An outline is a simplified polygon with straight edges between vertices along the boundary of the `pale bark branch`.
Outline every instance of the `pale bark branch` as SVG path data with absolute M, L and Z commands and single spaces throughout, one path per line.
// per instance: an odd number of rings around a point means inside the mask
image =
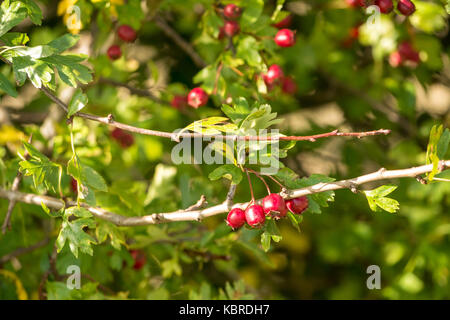
M 119 226 L 137 226 L 180 221 L 199 221 L 205 218 L 228 212 L 230 208 L 227 200 L 221 204 L 202 209 L 187 211 L 178 211 L 166 213 L 155 213 L 144 216 L 128 217 L 124 216 L 82 203 L 80 205 L 88 210 L 96 217 L 100 219 L 106 220 Z M 375 172 L 365 175 L 350 179 L 326 183 L 319 183 L 315 185 L 303 188 L 293 190 L 289 190 L 282 196 L 288 199 L 328 191 L 342 189 L 346 189 L 355 190 L 356 187 L 370 182 L 408 177 L 413 178 L 432 171 L 434 166 L 430 164 L 411 168 L 396 170 L 387 170 L 383 168 Z M 74 201 L 69 201 L 65 203 L 61 200 L 53 197 L 30 194 L 0 188 L 0 198 L 18 201 L 30 204 L 41 205 L 42 202 L 50 209 L 58 210 L 65 206 L 75 206 L 78 204 Z M 439 169 L 444 170 L 450 168 L 450 160 L 441 160 Z M 236 204 L 232 207 L 246 208 L 249 202 Z

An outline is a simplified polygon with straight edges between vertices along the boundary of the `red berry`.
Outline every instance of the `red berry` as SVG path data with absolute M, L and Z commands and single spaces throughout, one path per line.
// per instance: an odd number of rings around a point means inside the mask
M 127 25 L 122 25 L 118 27 L 117 32 L 118 35 L 123 41 L 128 42 L 132 42 L 136 40 L 137 36 L 136 32 L 131 26 Z
M 414 3 L 409 0 L 399 0 L 397 7 L 397 8 L 403 15 L 408 16 L 409 16 L 414 13 L 416 9 Z
M 187 98 L 188 102 L 189 105 L 194 108 L 198 108 L 205 105 L 208 101 L 208 95 L 202 88 L 198 87 L 197 87 L 190 91 Z
M 77 193 L 77 180 L 72 177 L 71 180 L 71 187 L 73 192 L 76 193 Z
M 233 208 L 228 214 L 227 219 L 227 223 L 231 228 L 236 229 L 237 229 L 241 227 L 246 223 L 245 211 L 239 208 Z
M 121 146 L 123 148 L 127 148 L 134 144 L 134 138 L 132 135 L 125 131 L 119 128 L 114 128 L 114 129 L 111 133 L 112 138 L 116 140 Z
M 218 40 L 222 40 L 225 36 L 224 26 L 223 26 L 221 27 L 220 27 L 218 36 Z
M 110 60 L 116 60 L 121 57 L 122 53 L 121 52 L 121 48 L 117 45 L 113 45 L 109 47 L 107 51 L 107 55 Z
M 133 269 L 138 270 L 142 268 L 145 264 L 146 263 L 146 259 L 145 255 L 142 251 L 138 250 L 130 250 L 130 253 L 134 261 Z
M 295 214 L 300 214 L 304 212 L 308 207 L 308 199 L 306 196 L 302 196 L 302 197 L 295 198 L 287 200 L 286 201 L 286 206 L 289 210 L 290 211 Z
M 240 27 L 237 21 L 226 21 L 223 27 L 224 33 L 226 36 L 231 37 L 232 37 L 240 32 Z
M 172 98 L 171 102 L 171 106 L 172 106 L 177 109 L 181 109 L 187 106 L 187 96 L 183 95 L 176 95 Z
M 379 8 L 381 13 L 387 14 L 391 12 L 393 9 L 393 4 L 392 0 L 376 0 L 375 3 Z
M 272 217 L 276 219 L 279 219 L 285 217 L 287 212 L 285 201 L 279 194 L 270 194 L 263 199 L 262 204 L 264 212 Z
M 281 47 L 289 47 L 294 45 L 295 43 L 295 32 L 289 29 L 282 29 L 277 32 L 277 33 L 274 40 L 277 45 Z
M 267 86 L 269 86 L 269 87 L 278 82 L 281 81 L 284 76 L 284 75 L 283 71 L 279 65 L 273 64 L 275 65 L 270 66 L 267 73 L 263 76 L 263 78 Z
M 261 226 L 265 223 L 265 216 L 263 208 L 259 205 L 252 205 L 245 210 L 245 217 L 247 224 L 251 226 L 252 227 L 257 228 Z
M 223 12 L 225 17 L 232 20 L 236 19 L 240 17 L 242 13 L 242 9 L 234 4 L 230 4 L 226 5 Z
M 273 24 L 273 26 L 279 29 L 281 29 L 286 28 L 290 26 L 292 22 L 292 15 L 288 15 L 282 20 L 275 24 Z
M 349 6 L 354 7 L 362 7 L 366 5 L 365 2 L 365 0 L 346 0 L 346 2 Z
M 402 57 L 403 58 L 406 60 L 412 61 L 417 63 L 421 61 L 420 60 L 419 54 L 408 41 L 405 41 L 401 43 L 398 48 L 398 51 Z
M 389 62 L 392 67 L 397 67 L 402 64 L 403 60 L 401 54 L 400 55 L 399 51 L 395 51 L 391 53 L 389 57 Z
M 287 77 L 284 77 L 282 83 L 282 90 L 284 93 L 292 95 L 296 93 L 297 89 L 297 85 L 295 81 L 292 77 Z

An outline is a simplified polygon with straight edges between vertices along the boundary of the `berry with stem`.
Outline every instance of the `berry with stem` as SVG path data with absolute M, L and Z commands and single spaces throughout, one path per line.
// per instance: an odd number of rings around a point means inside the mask
M 414 13 L 416 9 L 414 4 L 412 1 L 408 0 L 399 0 L 398 3 L 397 8 L 403 15 L 408 16 L 409 16 Z
M 255 204 L 248 207 L 245 211 L 245 218 L 248 225 L 254 228 L 258 228 L 262 226 L 265 222 L 265 214 L 263 208 L 259 205 Z
M 245 211 L 239 208 L 234 208 L 228 213 L 226 221 L 228 226 L 230 226 L 233 230 L 237 229 L 241 227 L 245 224 L 246 220 Z
M 137 37 L 136 31 L 130 26 L 128 25 L 122 25 L 118 27 L 117 32 L 119 38 L 126 42 L 130 43 L 135 41 Z
M 241 16 L 242 12 L 242 9 L 234 4 L 229 4 L 227 5 L 226 5 L 223 11 L 224 16 L 228 19 L 233 20 L 237 19 Z
M 110 60 L 116 60 L 120 58 L 122 54 L 121 49 L 118 45 L 112 45 L 108 48 L 107 53 L 107 55 Z
M 308 207 L 308 199 L 306 196 L 302 196 L 302 197 L 293 198 L 293 199 L 286 200 L 286 206 L 288 210 L 295 214 L 302 214 Z
M 234 36 L 240 32 L 240 27 L 237 21 L 226 21 L 223 27 L 223 31 L 225 35 L 229 37 L 233 37 Z
M 393 4 L 392 0 L 376 0 L 375 3 L 379 8 L 381 13 L 387 14 L 391 12 L 392 12 L 393 8 Z
M 263 77 L 264 81 L 268 87 L 269 86 L 274 85 L 282 80 L 284 76 L 284 73 L 282 69 L 279 65 L 275 64 L 270 66 L 267 72 Z
M 194 108 L 198 108 L 207 104 L 209 98 L 207 93 L 201 88 L 200 87 L 196 87 L 190 91 L 187 97 L 187 101 L 188 105 Z
M 262 206 L 265 213 L 275 219 L 279 219 L 285 217 L 287 213 L 287 209 L 286 207 L 285 200 L 278 194 L 271 193 L 262 200 Z

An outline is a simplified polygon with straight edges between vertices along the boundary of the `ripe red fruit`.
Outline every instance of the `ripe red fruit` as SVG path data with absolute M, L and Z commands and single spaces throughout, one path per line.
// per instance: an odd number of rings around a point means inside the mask
M 130 253 L 134 261 L 133 269 L 138 270 L 142 268 L 145 264 L 146 263 L 146 259 L 145 255 L 142 251 L 138 250 L 130 250 Z
M 263 208 L 259 205 L 252 205 L 245 210 L 245 217 L 247 224 L 254 228 L 257 228 L 261 226 L 265 223 L 265 216 Z
M 354 7 L 362 7 L 366 6 L 365 0 L 346 0 L 346 2 L 349 6 Z
M 282 90 L 284 93 L 292 95 L 296 93 L 297 89 L 297 85 L 295 81 L 292 77 L 286 76 L 288 77 L 284 77 L 282 83 Z
M 381 13 L 387 14 L 391 12 L 393 9 L 393 4 L 392 0 L 376 0 L 375 3 L 379 8 Z
M 389 57 L 389 62 L 392 67 L 397 67 L 402 64 L 403 60 L 401 54 L 400 55 L 399 51 L 395 51 L 391 53 Z
M 183 95 L 176 95 L 172 98 L 171 102 L 171 106 L 172 106 L 177 109 L 181 109 L 187 106 L 187 96 Z
M 414 3 L 409 0 L 399 0 L 397 7 L 397 8 L 403 15 L 408 16 L 409 16 L 414 13 L 416 9 Z
M 110 60 L 116 60 L 121 57 L 122 54 L 121 49 L 118 45 L 112 45 L 108 48 L 107 53 L 107 55 Z
M 118 35 L 123 41 L 128 42 L 133 42 L 136 40 L 137 36 L 136 32 L 131 26 L 127 25 L 122 25 L 118 27 L 117 32 Z
M 295 198 L 287 200 L 286 201 L 286 206 L 289 210 L 290 211 L 295 214 L 300 214 L 304 212 L 308 207 L 308 199 L 306 196 L 302 196 L 302 197 Z
M 277 33 L 274 39 L 276 44 L 281 47 L 289 47 L 294 45 L 295 43 L 295 32 L 289 29 L 280 29 Z
M 292 22 L 292 15 L 288 15 L 282 20 L 275 24 L 273 24 L 273 26 L 279 29 L 281 29 L 286 28 L 290 26 Z
M 129 133 L 119 128 L 114 128 L 114 129 L 111 133 L 112 138 L 116 140 L 121 146 L 123 148 L 127 148 L 134 144 L 134 137 Z
M 236 19 L 240 17 L 242 13 L 242 9 L 234 4 L 230 4 L 226 5 L 223 12 L 225 17 L 232 20 Z
M 263 79 L 265 82 L 267 86 L 271 86 L 276 83 L 280 81 L 281 81 L 284 76 L 284 75 L 283 71 L 279 65 L 275 64 L 271 66 L 270 66 L 266 74 L 264 76 L 263 74 Z
M 262 203 L 263 209 L 265 214 L 267 214 L 276 219 L 279 219 L 285 217 L 287 212 L 285 201 L 279 194 L 273 194 L 273 193 L 263 198 Z
M 196 87 L 189 92 L 187 99 L 188 99 L 188 103 L 191 107 L 196 108 L 203 106 L 208 102 L 208 95 L 202 88 L 198 87 Z
M 224 33 L 226 36 L 231 37 L 232 37 L 240 32 L 240 27 L 237 21 L 226 21 L 223 27 Z
M 398 51 L 402 57 L 403 58 L 406 60 L 412 61 L 417 63 L 421 61 L 420 60 L 419 54 L 408 41 L 401 42 L 398 48 Z
M 77 193 L 77 180 L 72 177 L 71 178 L 71 187 L 73 192 L 76 193 Z
M 233 208 L 228 214 L 226 222 L 227 222 L 227 225 L 234 229 L 237 229 L 241 227 L 245 224 L 246 220 L 245 211 L 239 208 Z

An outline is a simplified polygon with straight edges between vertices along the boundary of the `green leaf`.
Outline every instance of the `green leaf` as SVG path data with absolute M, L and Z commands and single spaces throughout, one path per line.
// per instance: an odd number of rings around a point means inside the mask
M 88 102 L 88 96 L 84 94 L 80 88 L 78 88 L 75 92 L 69 104 L 68 115 L 66 116 L 70 117 L 85 107 Z
M 426 159 L 426 164 L 433 164 L 433 168 L 431 172 L 427 174 L 428 181 L 432 181 L 434 177 L 438 172 L 438 170 L 439 158 L 437 153 L 438 151 L 438 146 L 437 146 L 443 132 L 443 125 L 438 126 L 434 125 L 431 130 L 430 134 L 429 141 L 427 148 Z
M 16 1 L 12 1 L 6 0 L 1 3 L 0 9 L 0 36 L 4 35 L 8 31 L 21 22 L 27 17 L 27 10 L 23 2 Z
M 234 106 L 232 107 L 224 104 L 222 107 L 222 111 L 236 124 L 240 123 L 241 121 L 247 117 L 250 112 L 251 111 L 246 99 L 243 97 L 239 97 L 235 102 Z
M 83 208 L 75 207 L 71 207 L 65 211 L 62 224 L 61 229 L 56 241 L 58 254 L 61 251 L 67 242 L 71 251 L 76 258 L 78 258 L 78 252 L 80 251 L 93 256 L 93 251 L 92 244 L 96 243 L 92 237 L 83 230 L 86 227 L 91 228 L 95 228 L 95 222 L 90 212 Z M 80 218 L 70 221 L 69 222 L 69 217 L 73 215 Z
M 440 160 L 444 160 L 450 143 L 450 131 L 447 127 L 444 132 L 442 134 L 437 144 L 437 156 Z
M 13 32 L 9 32 L 0 37 L 0 39 L 4 42 L 9 46 L 16 46 L 25 45 L 29 40 L 28 34 L 24 33 Z
M 248 36 L 242 39 L 239 43 L 237 47 L 237 52 L 236 56 L 246 61 L 248 65 L 259 69 L 261 67 L 262 59 L 259 53 L 259 43 L 254 37 Z
M 394 191 L 398 186 L 387 185 L 383 185 L 373 190 L 368 191 L 364 191 L 370 207 L 372 211 L 376 212 L 380 208 L 391 213 L 396 212 L 399 208 L 399 202 L 391 198 L 385 197 Z
M 5 92 L 9 95 L 15 97 L 17 97 L 18 94 L 15 88 L 9 81 L 1 72 L 0 75 L 0 90 L 1 90 Z
M 99 244 L 105 242 L 109 236 L 111 244 L 115 249 L 120 250 L 121 245 L 126 245 L 125 237 L 122 231 L 117 227 L 113 224 L 107 221 L 99 220 L 96 230 L 96 237 Z
M 41 60 L 51 64 L 57 69 L 60 79 L 68 85 L 73 87 L 77 87 L 78 82 L 85 84 L 89 83 L 92 79 L 91 70 L 87 67 L 79 63 L 85 60 L 85 57 L 81 55 L 67 54 L 69 55 L 56 55 L 43 58 Z
M 47 157 L 41 153 L 30 144 L 24 141 L 24 146 L 30 156 L 28 160 L 22 157 L 23 160 L 19 162 L 20 169 L 24 174 L 26 176 L 32 176 L 34 185 L 36 188 L 43 184 L 45 188 L 54 192 L 61 190 L 61 186 L 62 166 L 51 161 Z
M 79 40 L 79 35 L 66 34 L 54 40 L 53 40 L 46 45 L 55 49 L 54 53 L 55 52 L 57 54 L 61 53 L 74 46 Z
M 439 31 L 443 29 L 446 25 L 446 19 L 447 17 L 444 8 L 439 4 L 431 2 L 417 1 L 419 2 L 415 2 L 416 10 L 413 15 L 411 15 L 409 19 L 412 25 L 416 28 L 428 33 L 434 33 Z
M 217 168 L 209 174 L 209 179 L 213 181 L 219 179 L 223 177 L 232 181 L 233 184 L 238 184 L 241 182 L 242 178 L 242 172 L 240 168 L 234 165 L 230 164 L 226 164 Z
M 292 212 L 288 211 L 287 215 L 292 224 L 297 230 L 299 232 L 301 232 L 300 226 L 299 226 L 300 224 L 303 220 L 303 215 L 301 215 L 293 214 Z
M 282 238 L 274 220 L 268 220 L 265 225 L 265 229 L 263 233 L 261 235 L 261 243 L 262 247 L 265 252 L 269 251 L 271 242 L 271 240 L 277 242 L 281 241 Z
M 264 5 L 264 1 L 262 0 L 247 0 L 243 2 L 242 1 L 243 8 L 244 6 L 243 13 L 240 20 L 241 28 L 245 29 L 248 28 L 257 21 L 261 14 L 263 10 Z

